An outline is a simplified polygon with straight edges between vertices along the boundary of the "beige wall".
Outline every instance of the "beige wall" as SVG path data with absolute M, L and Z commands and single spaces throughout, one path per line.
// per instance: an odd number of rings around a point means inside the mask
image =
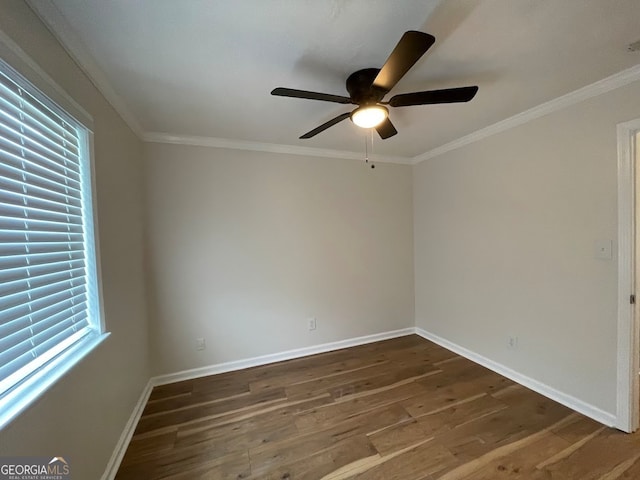
M 154 373 L 168 373 L 413 326 L 413 287 L 411 166 L 380 164 L 372 171 L 364 162 L 161 144 L 146 144 L 146 165 L 151 292 L 151 335 Z M 203 352 L 195 350 L 195 338 L 204 337 L 208 346 Z M 307 317 L 317 318 L 317 330 L 310 332 L 307 328 Z
M 416 165 L 414 172 L 415 288 L 417 326 L 614 415 L 616 404 L 617 244 L 617 177 L 616 124 L 640 117 L 640 81 Z M 595 259 L 596 240 L 612 240 L 614 248 L 612 260 Z M 518 347 L 509 350 L 506 338 L 518 336 Z
M 149 377 L 145 296 L 142 260 L 143 243 L 142 174 L 142 143 L 134 135 L 22 0 L 0 1 L 0 29 L 16 43 L 60 86 L 95 119 L 95 158 L 100 251 L 105 318 L 110 337 L 76 366 L 35 404 L 0 432 L 0 455 L 60 455 L 70 460 L 74 479 L 91 480 L 100 478 L 122 431 Z

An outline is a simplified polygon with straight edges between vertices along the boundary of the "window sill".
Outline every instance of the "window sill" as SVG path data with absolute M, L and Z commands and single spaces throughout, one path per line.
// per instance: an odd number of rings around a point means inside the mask
M 0 431 L 4 428 L 21 414 L 25 410 L 35 403 L 45 392 L 65 375 L 87 355 L 106 339 L 111 334 L 107 333 L 97 334 L 87 336 L 79 341 L 37 372 L 32 375 L 24 382 L 0 400 Z

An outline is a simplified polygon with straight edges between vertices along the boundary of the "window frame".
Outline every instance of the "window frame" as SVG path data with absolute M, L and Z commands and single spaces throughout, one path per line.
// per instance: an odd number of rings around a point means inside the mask
M 81 197 L 85 235 L 84 243 L 87 266 L 87 313 L 90 323 L 95 331 L 86 335 L 61 352 L 43 366 L 30 374 L 16 387 L 0 398 L 0 430 L 3 429 L 34 403 L 85 357 L 106 339 L 109 335 L 106 329 L 102 289 L 95 175 L 93 139 L 93 118 L 80 106 L 41 69 L 15 44 L 0 31 L 0 71 L 40 102 L 80 131 L 79 141 L 81 184 Z

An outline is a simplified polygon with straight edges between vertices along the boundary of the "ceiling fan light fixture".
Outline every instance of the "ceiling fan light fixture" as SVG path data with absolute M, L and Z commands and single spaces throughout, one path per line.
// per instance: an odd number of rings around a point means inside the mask
M 388 116 L 388 110 L 386 107 L 379 105 L 366 105 L 356 108 L 351 114 L 351 119 L 354 124 L 362 128 L 372 128 L 381 124 Z

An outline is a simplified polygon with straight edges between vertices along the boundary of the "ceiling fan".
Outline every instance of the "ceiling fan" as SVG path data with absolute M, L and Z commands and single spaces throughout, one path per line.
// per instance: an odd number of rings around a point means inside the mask
M 395 95 L 387 102 L 382 101 L 384 97 L 435 42 L 435 37 L 427 33 L 416 31 L 406 31 L 381 69 L 369 68 L 356 71 L 347 78 L 345 85 L 350 97 L 280 87 L 272 90 L 271 95 L 358 105 L 353 111 L 344 113 L 319 126 L 299 137 L 301 140 L 311 138 L 332 126 L 348 118 L 361 128 L 375 128 L 382 140 L 396 135 L 397 131 L 389 119 L 389 111 L 386 105 L 393 107 L 447 103 L 467 102 L 473 98 L 478 90 L 478 86 L 473 86 L 417 92 Z

